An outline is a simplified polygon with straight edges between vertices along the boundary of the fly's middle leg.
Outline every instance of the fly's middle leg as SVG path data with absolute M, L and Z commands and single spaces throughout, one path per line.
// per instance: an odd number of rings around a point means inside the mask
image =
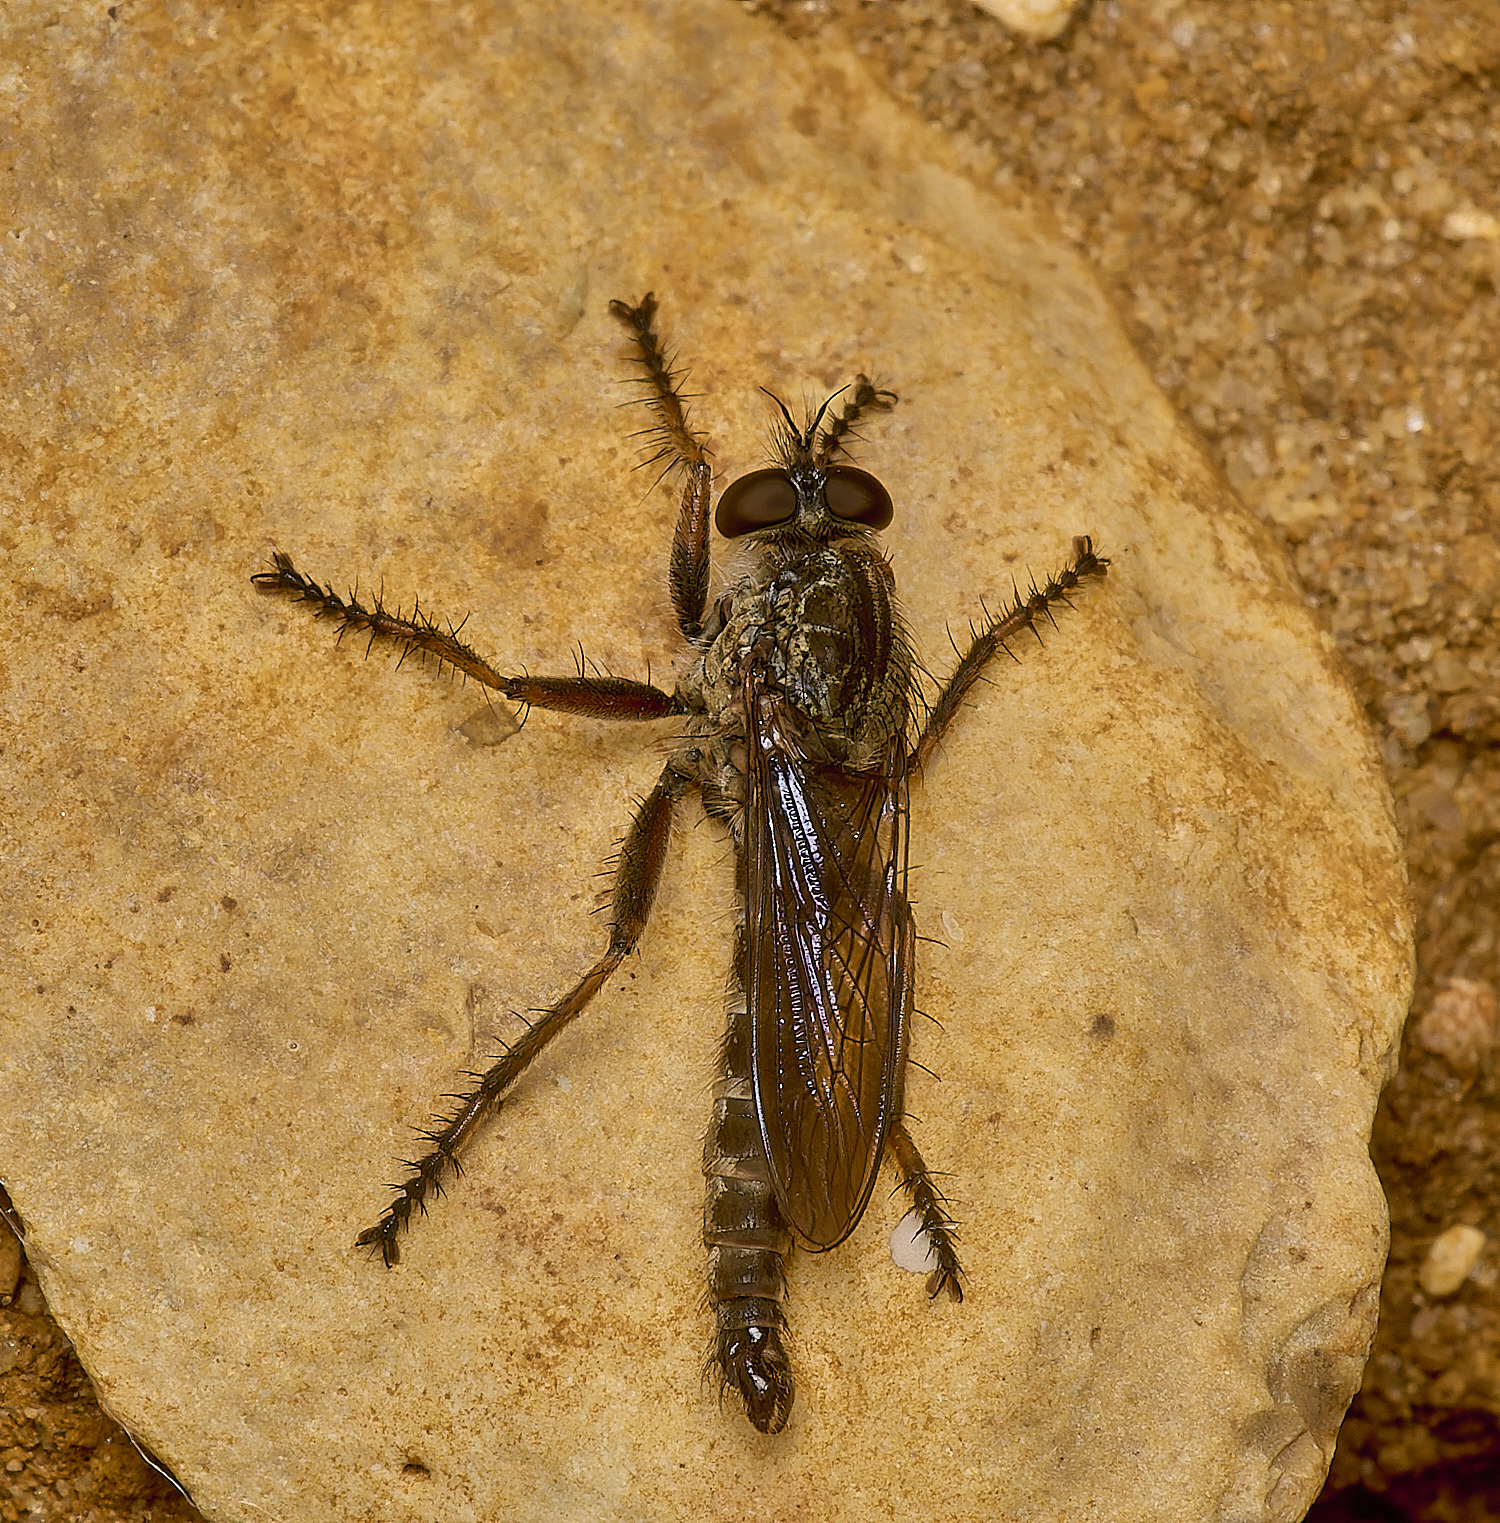
M 703 1166 L 706 1182 L 703 1238 L 708 1251 L 708 1300 L 717 1321 L 707 1368 L 718 1374 L 722 1391 L 733 1391 L 743 1402 L 749 1421 L 762 1432 L 774 1435 L 785 1427 L 795 1394 L 785 1337 L 786 1266 L 794 1241 L 778 1207 L 761 1138 L 750 1084 L 750 1021 L 744 992 L 745 940 L 741 926 L 736 945 L 736 983 L 723 1052 L 722 1076 L 715 1085 L 713 1115 L 705 1140 Z

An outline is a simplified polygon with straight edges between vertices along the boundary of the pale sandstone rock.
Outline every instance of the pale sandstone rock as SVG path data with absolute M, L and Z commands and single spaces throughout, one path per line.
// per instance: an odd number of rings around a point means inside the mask
M 181 1474 L 213 1519 L 836 1517 L 1293 1520 L 1315 1492 L 1369 1343 L 1387 1229 L 1365 1140 L 1408 996 L 1410 946 L 1393 818 L 1358 711 L 1279 557 L 1228 495 L 1142 371 L 1084 266 L 974 184 L 940 138 L 894 113 L 847 58 L 796 52 L 725 5 L 664 4 L 341 13 L 8 10 L 3 53 L 18 145 L 5 250 L 7 656 L 5 1171 L 49 1297 L 112 1409 Z M 452 614 L 501 663 L 567 671 L 574 639 L 606 669 L 662 672 L 675 643 L 662 577 L 672 504 L 637 475 L 610 296 L 656 288 L 726 477 L 761 463 L 766 385 L 818 398 L 867 367 L 903 394 L 860 451 L 899 503 L 888 543 L 922 651 L 944 669 L 946 632 L 1091 532 L 1114 567 L 1047 640 L 993 674 L 913 804 L 914 888 L 924 943 L 918 1030 L 909 1096 L 919 1138 L 963 1217 L 969 1301 L 931 1306 L 886 1248 L 900 1205 L 881 1191 L 848 1245 L 793 1265 L 800 1396 L 788 1433 L 765 1440 L 703 1392 L 699 1148 L 731 931 L 727 846 L 689 807 L 644 947 L 469 1155 L 467 1174 L 390 1273 L 351 1249 L 437 1097 L 575 977 L 602 942 L 591 877 L 659 763 L 649 734 L 546 717 L 460 733 L 480 695 L 376 658 L 247 583 L 277 544 L 317 575 Z

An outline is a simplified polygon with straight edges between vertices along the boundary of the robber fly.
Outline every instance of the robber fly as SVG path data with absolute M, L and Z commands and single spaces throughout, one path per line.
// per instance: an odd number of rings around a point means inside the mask
M 754 568 L 710 601 L 708 524 L 713 479 L 704 437 L 690 426 L 674 368 L 656 332 L 657 301 L 650 293 L 637 305 L 613 301 L 609 311 L 627 329 L 653 416 L 651 461 L 681 473 L 684 487 L 668 566 L 671 597 L 689 657 L 676 690 L 585 672 L 557 678 L 503 675 L 430 617 L 365 607 L 304 576 L 284 553 L 252 580 L 262 592 L 291 594 L 339 625 L 437 659 L 514 702 L 598 720 L 681 720 L 683 732 L 652 791 L 638 807 L 614 865 L 609 947 L 575 987 L 540 1017 L 423 1137 L 429 1147 L 377 1224 L 356 1239 L 396 1263 L 402 1233 L 458 1169 L 458 1155 L 531 1063 L 590 1002 L 640 940 L 663 868 L 673 813 L 690 788 L 733 834 L 740 922 L 735 935 L 729 1017 L 703 1155 L 709 1298 L 717 1322 L 708 1367 L 764 1434 L 784 1429 L 795 1397 L 783 1306 L 793 1245 L 820 1252 L 842 1243 L 861 1220 L 883 1161 L 889 1156 L 928 1244 L 929 1295 L 963 1299 L 954 1223 L 905 1122 L 904 1085 L 913 1002 L 916 930 L 906 894 L 908 790 L 991 659 L 1108 563 L 1077 537 L 1069 566 L 981 623 L 946 684 L 924 705 L 914 655 L 894 598 L 894 576 L 875 539 L 894 513 L 886 487 L 846 458 L 857 424 L 898 401 L 861 375 L 800 426 L 779 398 L 771 465 L 738 478 L 719 496 L 713 521 L 724 538 L 747 538 L 758 553 Z

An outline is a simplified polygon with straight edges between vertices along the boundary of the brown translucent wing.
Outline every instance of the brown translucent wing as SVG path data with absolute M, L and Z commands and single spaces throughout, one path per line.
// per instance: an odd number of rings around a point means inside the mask
M 746 684 L 750 786 L 746 820 L 748 981 L 753 1094 L 777 1202 L 801 1244 L 816 1251 L 831 1248 L 848 1236 L 863 1215 L 878 1172 L 893 1111 L 900 1105 L 912 996 L 914 931 L 906 899 L 906 759 L 903 739 L 893 739 L 881 773 L 852 773 L 809 763 L 769 699 L 761 699 L 752 680 Z

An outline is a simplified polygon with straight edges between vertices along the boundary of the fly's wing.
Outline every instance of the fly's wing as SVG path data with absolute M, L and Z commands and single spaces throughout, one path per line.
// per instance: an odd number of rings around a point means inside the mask
M 912 997 L 914 928 L 906 900 L 906 754 L 902 737 L 893 739 L 881 774 L 851 773 L 808 763 L 778 721 L 774 701 L 760 698 L 753 679 L 746 684 L 750 786 L 746 819 L 748 979 L 752 1078 L 757 1115 L 778 1203 L 800 1243 L 813 1250 L 830 1249 L 850 1234 L 866 1208 L 879 1168 L 893 1110 L 900 1105 Z

